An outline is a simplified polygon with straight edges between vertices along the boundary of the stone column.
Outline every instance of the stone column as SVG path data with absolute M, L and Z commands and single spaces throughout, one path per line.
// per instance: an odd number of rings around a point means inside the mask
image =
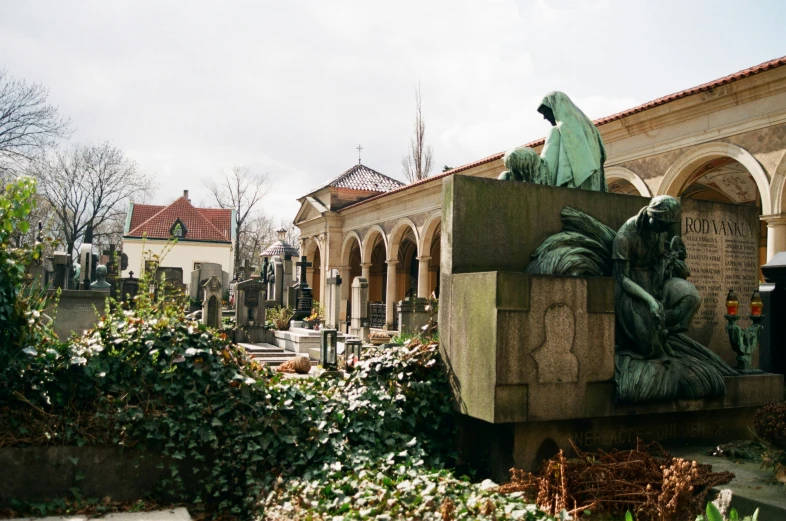
M 386 310 L 385 317 L 386 325 L 392 325 L 395 320 L 395 298 L 397 285 L 396 282 L 397 275 L 396 270 L 397 260 L 387 260 L 387 277 L 386 300 Z
M 786 251 L 786 214 L 763 216 L 760 218 L 767 223 L 767 259 L 768 263 L 778 252 Z
M 371 263 L 361 263 L 360 265 L 362 273 L 361 272 L 361 277 L 362 277 L 368 281 L 369 279 L 370 281 L 370 273 Z
M 419 262 L 418 279 L 418 283 L 417 298 L 428 298 L 429 280 L 430 275 L 429 268 L 430 256 L 417 257 Z

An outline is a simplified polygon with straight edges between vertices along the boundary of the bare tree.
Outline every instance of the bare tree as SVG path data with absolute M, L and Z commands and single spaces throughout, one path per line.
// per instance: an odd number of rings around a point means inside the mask
M 268 188 L 268 176 L 254 173 L 247 167 L 236 167 L 229 172 L 221 172 L 218 181 L 211 179 L 204 179 L 204 183 L 213 196 L 217 204 L 222 208 L 235 210 L 235 216 L 236 232 L 238 239 L 245 233 L 244 226 L 253 213 L 254 208 L 266 195 Z M 244 245 L 239 239 L 235 245 L 234 272 L 238 273 Z
M 241 258 L 247 262 L 250 266 L 258 265 L 261 252 L 271 243 L 275 240 L 275 228 L 271 219 L 262 214 L 257 213 L 250 216 L 244 224 L 242 232 L 238 234 L 238 242 L 241 246 Z
M 433 151 L 431 146 L 426 144 L 425 139 L 425 123 L 422 116 L 421 97 L 420 87 L 419 85 L 415 95 L 416 101 L 415 130 L 414 136 L 411 139 L 409 152 L 402 160 L 404 176 L 411 183 L 427 178 L 431 172 Z
M 56 107 L 47 103 L 48 90 L 40 84 L 29 84 L 22 80 L 17 80 L 10 76 L 6 70 L 0 70 L 0 181 L 25 171 L 32 160 L 42 157 L 47 150 L 55 145 L 58 138 L 67 137 L 70 133 L 70 123 L 68 119 L 61 117 Z
M 113 237 L 116 241 L 121 233 L 129 200 L 147 194 L 155 188 L 152 177 L 139 172 L 136 163 L 124 156 L 123 152 L 108 143 L 98 144 L 76 145 L 67 150 L 56 152 L 47 160 L 36 163 L 35 173 L 39 180 L 41 193 L 46 199 L 51 210 L 58 237 L 66 247 L 66 251 L 73 253 L 89 223 L 93 224 L 96 243 L 106 242 Z

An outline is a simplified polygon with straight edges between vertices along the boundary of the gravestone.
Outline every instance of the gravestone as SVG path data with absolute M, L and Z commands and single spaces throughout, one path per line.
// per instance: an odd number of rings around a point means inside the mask
M 307 268 L 312 266 L 312 263 L 308 261 L 306 256 L 303 256 L 301 261 L 296 264 L 300 269 L 299 281 L 295 286 L 297 293 L 297 306 L 294 314 L 291 320 L 296 321 L 302 320 L 312 314 L 313 300 L 313 293 L 306 280 L 306 272 Z
M 80 247 L 79 254 L 81 270 L 80 274 L 81 284 L 81 289 L 90 290 L 90 285 L 92 281 L 93 259 L 92 249 L 93 233 L 92 223 L 88 225 L 84 240 Z
M 120 264 L 118 261 L 118 256 L 115 244 L 110 244 L 109 250 L 105 250 L 104 253 L 108 259 L 106 264 L 107 272 L 106 280 L 110 285 L 110 298 L 117 299 L 118 295 L 119 283 L 118 278 L 120 274 Z
M 718 354 L 733 367 L 735 363 L 735 354 L 731 349 L 723 318 L 725 312 L 725 299 L 729 289 L 734 289 L 738 296 L 740 313 L 745 318 L 749 312 L 750 296 L 758 288 L 759 274 L 759 242 L 760 228 L 757 208 L 753 206 L 735 205 L 681 198 L 682 211 L 681 232 L 688 253 L 686 261 L 691 272 L 689 280 L 695 286 L 702 298 L 701 306 L 692 320 L 688 335 Z
M 272 260 L 273 264 L 274 277 L 271 283 L 271 289 L 273 289 L 274 298 L 279 306 L 289 306 L 289 303 L 285 300 L 284 293 L 284 288 L 289 286 L 285 286 L 284 275 L 284 264 L 281 258 L 275 255 Z
M 355 277 L 352 283 L 352 301 L 350 335 L 361 338 L 364 342 L 368 341 L 369 330 L 368 315 L 369 284 L 367 279 L 363 277 Z
M 338 330 L 341 311 L 341 289 L 342 279 L 339 270 L 335 269 L 330 269 L 326 283 L 326 308 L 325 323 L 327 328 Z
M 236 341 L 256 343 L 264 341 L 265 337 L 264 333 L 266 300 L 266 286 L 260 279 L 252 278 L 245 281 L 237 283 L 235 289 Z
M 183 271 L 182 267 L 168 267 L 160 266 L 156 269 L 155 276 L 156 296 L 162 295 L 169 298 L 181 296 L 185 294 L 186 290 L 186 286 L 183 282 Z
M 217 328 L 221 327 L 222 309 L 222 286 L 221 281 L 218 276 L 212 275 L 203 286 L 203 312 L 202 319 L 203 323 L 210 327 Z
M 133 271 L 131 271 L 128 278 L 124 279 L 120 279 L 120 300 L 124 302 L 128 301 L 133 307 L 134 299 L 139 291 L 139 279 L 133 277 Z
M 64 252 L 58 251 L 53 253 L 53 262 L 55 274 L 54 277 L 54 287 L 58 289 L 68 289 L 68 281 L 70 277 L 71 257 L 68 253 Z
M 635 446 L 637 438 L 667 445 L 689 442 L 713 444 L 751 437 L 749 425 L 756 407 L 783 397 L 783 376 L 770 374 L 723 376 L 724 396 L 625 404 L 616 399 L 615 367 L 615 280 L 611 277 L 534 275 L 525 273 L 534 253 L 547 238 L 563 231 L 562 209 L 570 207 L 591 216 L 615 231 L 650 201 L 640 197 L 458 176 L 443 179 L 441 293 L 439 306 L 440 352 L 447 369 L 460 429 L 460 452 L 470 463 L 481 464 L 501 479 L 511 466 L 531 470 L 559 449 L 572 456 L 571 437 L 579 448 L 623 448 Z M 732 224 L 732 240 L 717 241 L 721 248 L 728 242 L 737 248 L 744 231 Z M 691 214 L 690 202 L 682 218 L 704 216 L 700 205 L 715 205 L 697 200 L 698 214 Z M 744 281 L 732 272 L 722 283 Z M 714 319 L 723 325 L 723 309 Z M 686 240 L 689 263 L 692 243 Z M 477 450 L 481 446 L 494 447 L 492 451 Z M 758 251 L 758 242 L 750 250 Z
M 203 300 L 204 292 L 204 285 L 211 277 L 216 276 L 219 280 L 223 288 L 229 288 L 229 277 L 228 273 L 222 270 L 222 265 L 217 263 L 211 263 L 205 262 L 200 264 L 200 268 L 191 272 L 189 291 L 189 297 L 193 300 Z
M 429 299 L 425 298 L 406 297 L 403 301 L 399 301 L 396 305 L 398 310 L 398 326 L 401 333 L 411 334 L 415 335 L 422 332 L 422 328 L 428 324 L 430 318 L 431 312 L 426 309 L 429 304 Z

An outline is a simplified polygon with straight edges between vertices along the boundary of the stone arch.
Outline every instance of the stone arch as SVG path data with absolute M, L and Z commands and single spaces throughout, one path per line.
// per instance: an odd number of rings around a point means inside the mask
M 619 166 L 612 166 L 605 169 L 605 176 L 607 181 L 618 179 L 622 179 L 629 182 L 634 186 L 641 196 L 648 197 L 652 197 L 652 193 L 648 185 L 634 172 L 626 168 Z
M 421 233 L 421 241 L 418 247 L 418 251 L 420 256 L 428 255 L 430 254 L 431 244 L 437 231 L 440 227 L 441 223 L 441 212 L 437 212 L 428 217 Z
M 772 178 L 771 185 L 772 214 L 783 214 L 784 191 L 786 191 L 786 153 L 778 165 Z
M 341 255 L 341 266 L 349 266 L 350 262 L 350 255 L 352 247 L 352 242 L 353 240 L 357 242 L 358 248 L 362 248 L 362 242 L 358 234 L 354 230 L 346 233 L 342 244 Z
M 387 252 L 389 260 L 398 260 L 399 247 L 402 239 L 408 228 L 412 232 L 416 248 L 418 249 L 417 254 L 421 251 L 418 246 L 419 244 L 419 236 L 417 228 L 412 220 L 408 218 L 401 218 L 396 223 L 389 236 L 388 242 L 389 248 Z
M 372 225 L 366 233 L 361 244 L 361 262 L 367 264 L 371 262 L 371 258 L 377 235 L 381 236 L 387 259 L 389 250 L 387 237 L 383 229 L 378 225 Z
M 316 237 L 307 237 L 302 240 L 301 257 L 305 256 L 311 259 L 313 259 L 317 251 L 320 255 L 320 258 L 323 258 L 322 253 L 322 249 L 321 245 L 319 241 Z
M 670 195 L 676 197 L 680 195 L 690 177 L 698 167 L 710 160 L 720 157 L 728 157 L 735 160 L 745 167 L 756 183 L 761 201 L 763 214 L 768 215 L 772 213 L 771 194 L 769 177 L 755 157 L 741 147 L 727 143 L 714 142 L 698 146 L 683 154 L 667 171 L 658 189 L 658 195 Z

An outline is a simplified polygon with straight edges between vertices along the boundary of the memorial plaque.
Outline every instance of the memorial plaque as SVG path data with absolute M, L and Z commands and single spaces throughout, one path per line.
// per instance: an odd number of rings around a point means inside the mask
M 244 305 L 250 308 L 259 306 L 259 295 L 267 286 L 259 282 L 253 280 L 244 282 L 238 285 L 237 289 L 244 291 Z
M 735 205 L 682 198 L 682 236 L 688 252 L 687 261 L 691 274 L 689 281 L 694 284 L 702 297 L 702 304 L 692 321 L 688 335 L 715 352 L 731 365 L 735 366 L 735 356 L 730 347 L 725 327 L 725 298 L 730 288 L 734 289 L 740 302 L 741 325 L 747 325 L 751 295 L 759 286 L 759 211 L 755 206 Z

